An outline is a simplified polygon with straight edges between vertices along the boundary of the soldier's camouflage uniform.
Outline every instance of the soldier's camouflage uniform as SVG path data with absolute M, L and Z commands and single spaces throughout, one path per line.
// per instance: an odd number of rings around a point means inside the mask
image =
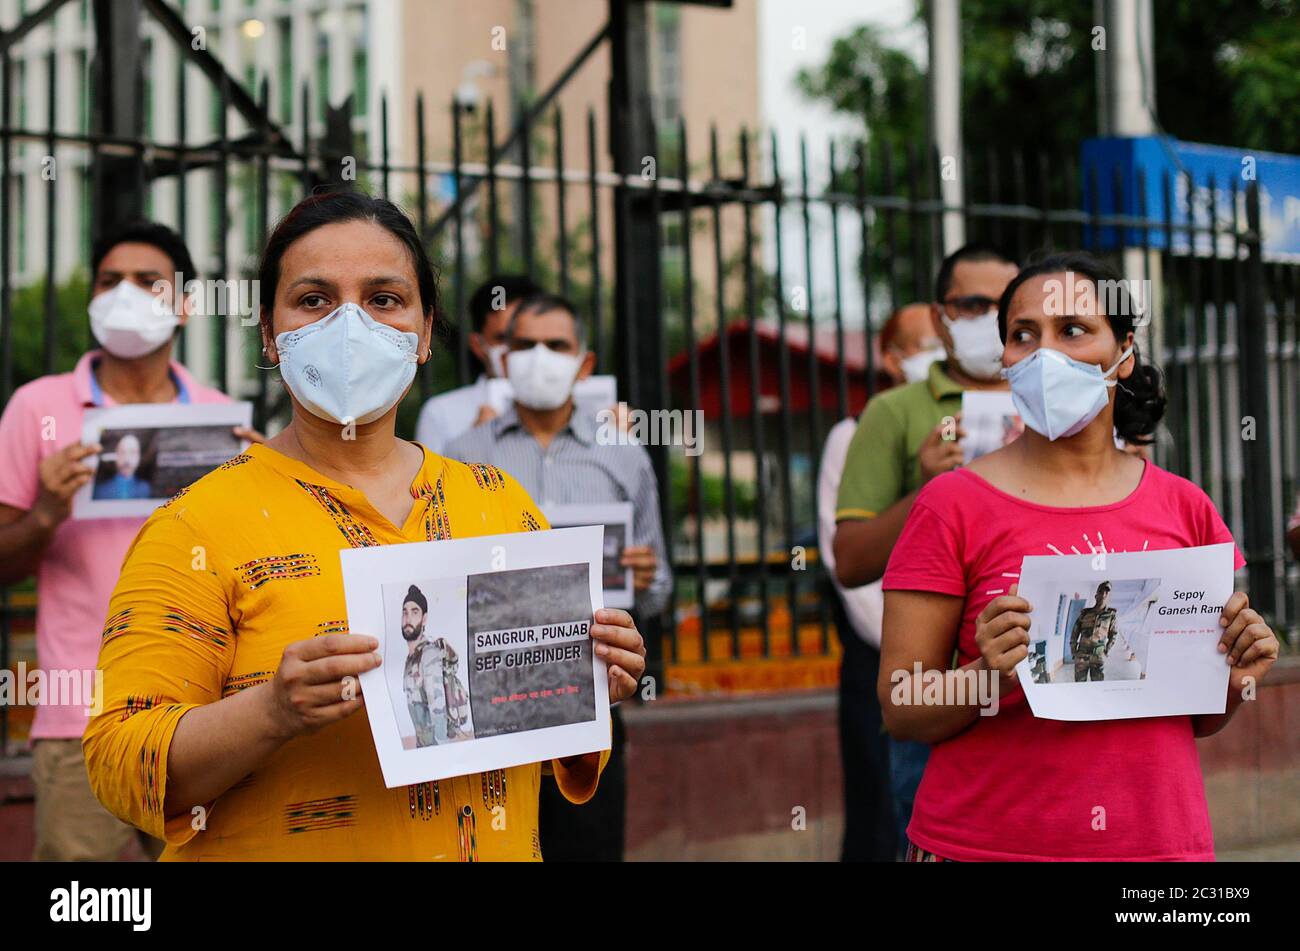
M 468 720 L 468 697 L 456 673 L 457 657 L 450 645 L 442 637 L 432 641 L 422 637 L 415 650 L 407 654 L 404 668 L 403 685 L 409 712 L 416 731 L 417 747 L 437 745 L 462 736 L 461 728 Z
M 1104 661 L 1117 636 L 1116 620 L 1117 612 L 1112 608 L 1093 607 L 1084 608 L 1076 619 L 1071 636 L 1071 649 L 1074 662 L 1075 682 L 1104 681 Z

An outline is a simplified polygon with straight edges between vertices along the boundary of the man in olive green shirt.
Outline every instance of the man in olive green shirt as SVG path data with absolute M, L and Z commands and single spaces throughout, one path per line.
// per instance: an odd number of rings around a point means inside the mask
M 930 366 L 927 379 L 879 394 L 869 402 L 852 439 L 835 510 L 837 522 L 874 519 L 904 497 L 913 493 L 933 475 L 952 467 L 947 463 L 961 460 L 956 420 L 960 413 L 963 387 L 946 373 L 946 361 L 937 361 Z M 942 422 L 951 419 L 946 440 Z
M 931 365 L 928 379 L 883 391 L 868 403 L 849 448 L 836 506 L 836 530 L 833 548 L 837 578 L 846 589 L 868 584 L 881 577 L 919 489 L 928 480 L 962 462 L 959 421 L 963 390 L 1005 390 L 1009 386 L 1000 374 L 1003 345 L 997 327 L 997 303 L 1018 269 L 1015 263 L 995 249 L 970 244 L 954 252 L 941 265 L 931 312 L 936 332 L 942 341 L 948 359 Z
M 934 476 L 958 466 L 962 460 L 959 421 L 964 389 L 1008 389 L 1000 374 L 1003 345 L 997 326 L 997 303 L 1019 268 L 1006 256 L 991 248 L 967 245 L 946 258 L 940 267 L 931 317 L 948 359 L 931 365 L 927 379 L 891 389 L 874 397 L 867 405 L 850 444 L 838 494 L 833 549 L 837 577 L 846 589 L 870 583 L 881 577 L 921 486 Z M 915 797 L 928 757 L 928 744 L 888 739 L 890 786 L 901 854 L 906 853 L 906 831 Z

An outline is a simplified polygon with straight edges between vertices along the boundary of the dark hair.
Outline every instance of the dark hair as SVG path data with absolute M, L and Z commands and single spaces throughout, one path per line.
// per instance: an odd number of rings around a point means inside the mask
M 1007 337 L 1007 315 L 1016 291 L 1029 279 L 1043 274 L 1071 272 L 1081 275 L 1093 284 L 1095 295 L 1117 340 L 1122 343 L 1134 328 L 1135 304 L 1120 273 L 1107 263 L 1082 250 L 1047 255 L 1031 262 L 1009 283 L 998 305 L 999 333 L 1005 344 Z M 1161 372 L 1155 366 L 1143 363 L 1135 341 L 1132 356 L 1136 364 L 1128 379 L 1118 381 L 1114 412 L 1114 425 L 1118 435 L 1131 445 L 1145 445 L 1153 442 L 1152 437 L 1164 413 L 1167 401 Z M 1103 282 L 1116 293 L 1101 293 Z
M 942 304 L 951 288 L 952 278 L 957 264 L 964 262 L 996 261 L 1018 267 L 1018 260 L 996 247 L 988 244 L 970 243 L 959 248 L 943 259 L 936 278 L 935 295 L 935 302 Z
M 176 294 L 184 293 L 184 283 L 197 277 L 197 272 L 190 253 L 182 237 L 176 232 L 162 224 L 145 220 L 132 220 L 117 225 L 94 241 L 91 256 L 91 280 L 93 285 L 103 261 L 116 246 L 126 243 L 138 243 L 153 246 L 168 256 L 172 263 L 174 271 L 181 275 L 181 286 L 173 289 Z
M 297 240 L 322 226 L 351 221 L 370 221 L 384 228 L 407 248 L 417 278 L 423 314 L 434 317 L 434 333 L 445 341 L 446 329 L 441 319 L 435 269 L 411 219 L 397 206 L 388 200 L 353 191 L 330 191 L 313 194 L 303 199 L 280 220 L 268 238 L 260 262 L 258 275 L 264 318 L 269 324 L 280 277 L 280 265 L 286 250 Z
M 929 311 L 929 305 L 919 302 L 903 305 L 893 312 L 883 325 L 878 333 L 879 350 L 883 353 L 887 351 L 893 346 L 901 328 L 903 313 L 912 307 L 922 307 Z
M 494 305 L 499 297 L 502 310 L 512 302 L 533 296 L 542 292 L 542 288 L 528 276 L 516 274 L 498 274 L 483 282 L 472 294 L 467 304 L 474 331 L 482 332 L 488 314 L 498 309 Z
M 546 292 L 539 292 L 523 299 L 512 316 L 507 333 L 511 334 L 516 323 L 521 316 L 541 314 L 558 310 L 565 311 L 572 316 L 574 323 L 575 337 L 580 348 L 585 348 L 587 340 L 585 323 L 572 301 L 562 295 Z

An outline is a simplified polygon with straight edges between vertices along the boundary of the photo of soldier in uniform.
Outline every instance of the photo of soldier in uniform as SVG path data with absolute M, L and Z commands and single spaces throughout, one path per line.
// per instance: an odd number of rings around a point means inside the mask
M 400 663 L 385 663 L 386 683 L 405 750 L 446 744 L 475 738 L 470 702 L 463 606 L 459 613 L 447 609 L 451 603 L 463 604 L 464 583 L 450 578 L 383 586 L 383 594 L 388 622 L 386 656 L 402 658 Z
M 1050 630 L 1031 629 L 1029 665 L 1034 683 L 1103 683 L 1109 681 L 1141 680 L 1146 678 L 1149 638 L 1147 618 L 1157 599 L 1161 579 L 1099 580 L 1095 577 L 1058 592 L 1054 603 Z M 1036 624 L 1042 623 L 1035 611 Z
M 1075 619 L 1070 636 L 1070 646 L 1074 661 L 1074 682 L 1100 681 L 1105 679 L 1104 672 L 1105 661 L 1118 635 L 1118 629 L 1115 609 L 1107 605 L 1111 586 L 1109 582 L 1103 581 L 1097 587 L 1094 604 L 1082 610 Z
M 403 687 L 409 714 L 415 727 L 417 748 L 471 737 L 464 729 L 469 720 L 469 706 L 468 695 L 458 675 L 458 654 L 444 637 L 431 637 L 426 630 L 428 606 L 427 600 L 417 586 L 411 585 L 403 602 L 401 630 L 408 647 L 403 670 Z

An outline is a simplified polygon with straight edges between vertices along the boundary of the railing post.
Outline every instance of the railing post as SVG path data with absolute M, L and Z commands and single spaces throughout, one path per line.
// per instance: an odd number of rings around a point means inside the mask
M 620 396 L 639 409 L 666 409 L 668 402 L 661 371 L 664 361 L 661 330 L 660 237 L 658 214 L 649 194 L 620 183 L 615 190 L 615 364 L 620 382 Z M 610 0 L 611 83 L 610 88 L 610 141 L 614 170 L 622 176 L 640 176 L 645 158 L 655 159 L 657 151 L 650 103 L 648 5 L 640 0 Z M 647 619 L 648 672 L 660 682 L 662 670 L 658 619 Z M 670 483 L 667 446 L 648 446 L 663 502 Z M 665 538 L 670 538 L 670 526 L 664 525 Z
M 142 130 L 143 78 L 141 68 L 141 40 L 142 0 L 94 0 L 95 42 L 95 73 L 97 79 L 92 88 L 95 99 L 96 133 L 115 138 L 139 140 Z M 119 221 L 142 216 L 144 205 L 144 157 L 140 150 L 131 155 L 109 155 L 97 150 L 94 157 L 94 233 L 99 235 Z
M 1269 395 L 1270 375 L 1268 352 L 1268 328 L 1266 323 L 1260 206 L 1257 182 L 1250 182 L 1246 192 L 1246 230 L 1241 239 L 1247 253 L 1240 272 L 1238 331 L 1240 362 L 1243 454 L 1245 486 L 1245 555 L 1249 564 L 1249 593 L 1253 607 L 1270 617 L 1276 608 L 1275 565 L 1278 555 L 1274 540 L 1277 529 L 1272 488 L 1271 416 Z

